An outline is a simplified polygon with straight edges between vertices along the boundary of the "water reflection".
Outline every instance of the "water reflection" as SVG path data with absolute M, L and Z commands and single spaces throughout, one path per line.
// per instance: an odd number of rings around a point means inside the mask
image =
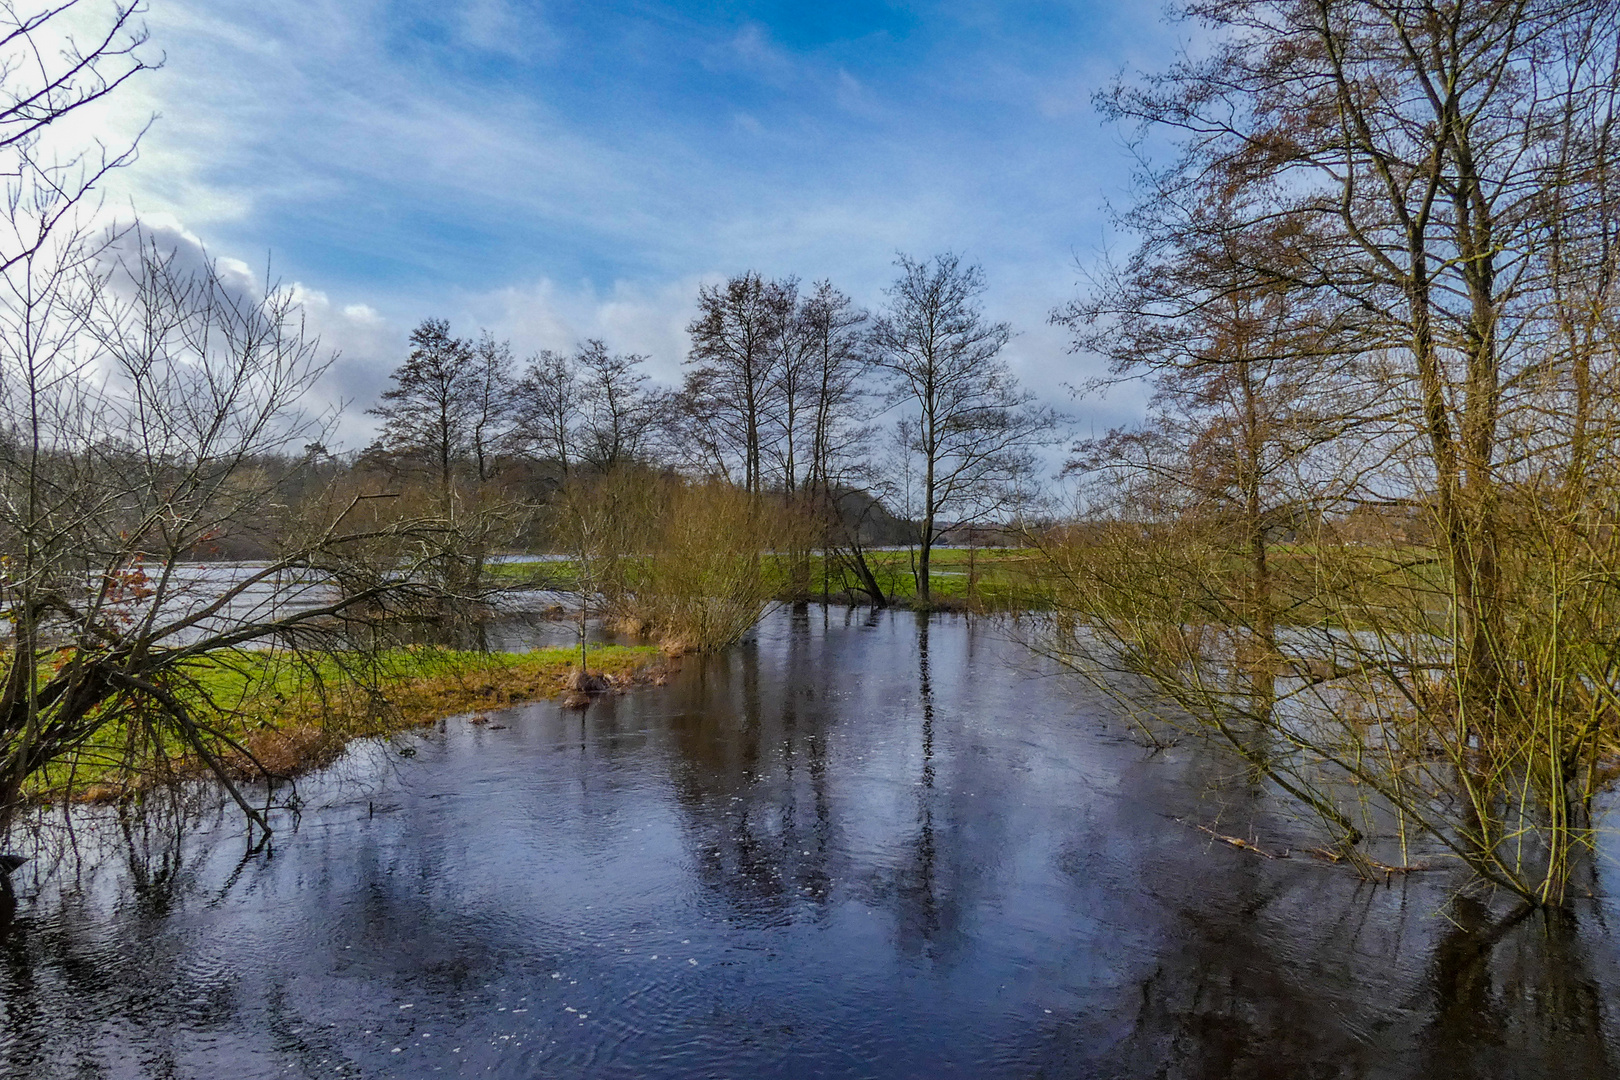
M 1603 985 L 1594 977 L 1578 911 L 1531 916 L 1523 911 L 1502 915 L 1469 898 L 1452 905 L 1455 924 L 1443 934 L 1432 952 L 1429 975 L 1436 1006 L 1423 1034 L 1426 1073 L 1440 1078 L 1490 1075 L 1507 1055 L 1523 1076 L 1615 1076 L 1612 1005 L 1604 999 Z
M 33 875 L 0 952 L 0 1073 L 9 1076 L 739 1076 L 1601 1076 L 1611 1072 L 1620 974 L 1601 902 L 1559 920 L 1519 919 L 1482 899 L 1453 899 L 1454 880 L 1432 873 L 1373 888 L 1306 858 L 1270 861 L 1211 842 L 1179 818 L 1292 843 L 1289 821 L 1239 769 L 1180 747 L 1149 756 L 1061 682 L 1024 669 L 993 623 L 800 607 L 773 616 L 756 639 L 721 657 L 690 660 L 670 686 L 598 701 L 581 714 L 546 703 L 509 711 L 500 728 L 451 721 L 422 733 L 415 757 L 360 753 L 304 788 L 307 807 L 267 853 L 247 854 L 232 815 L 220 811 L 180 832 L 141 820 L 80 823 L 81 851 Z

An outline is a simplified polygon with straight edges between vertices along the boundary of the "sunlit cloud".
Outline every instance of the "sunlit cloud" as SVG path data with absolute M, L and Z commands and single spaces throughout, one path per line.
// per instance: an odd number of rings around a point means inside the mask
M 138 162 L 105 189 L 108 208 L 143 219 L 212 254 L 274 271 L 307 295 L 309 325 L 344 356 L 333 372 L 333 397 L 354 402 L 345 437 L 365 438 L 363 412 L 401 358 L 409 329 L 424 316 L 448 316 L 459 332 L 509 335 L 520 353 L 603 336 L 612 348 L 646 353 L 659 379 L 678 380 L 697 284 L 747 269 L 832 280 L 867 305 L 878 305 L 896 254 L 958 250 L 986 265 L 990 313 L 1020 330 L 1008 356 L 1031 387 L 1061 405 L 1090 360 L 1067 354 L 1065 336 L 1044 321 L 1076 288 L 1075 257 L 1086 260 L 1107 240 L 1103 201 L 1124 191 L 1130 161 L 1090 107 L 1091 94 L 1133 56 L 1147 64 L 1170 48 L 1163 27 L 1079 7 L 1031 13 L 1000 5 L 960 3 L 913 9 L 834 4 L 824 9 L 663 5 L 400 0 L 159 0 L 149 15 L 153 43 L 168 59 L 109 108 L 79 121 L 106 137 L 150 126 Z

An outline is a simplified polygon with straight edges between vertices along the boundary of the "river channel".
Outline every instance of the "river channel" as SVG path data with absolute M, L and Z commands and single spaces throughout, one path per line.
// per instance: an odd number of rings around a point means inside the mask
M 247 856 L 240 817 L 223 808 L 204 811 L 179 842 L 156 824 L 122 828 L 87 812 L 63 854 L 20 871 L 18 908 L 0 935 L 0 1076 L 13 1078 L 492 1077 L 1610 1077 L 1620 1065 L 1620 905 L 1582 899 L 1568 916 L 1500 924 L 1508 905 L 1457 893 L 1463 879 L 1436 871 L 1373 886 L 1304 854 L 1270 860 L 1216 841 L 1195 826 L 1256 838 L 1275 854 L 1307 842 L 1286 813 L 1233 766 L 1186 745 L 1151 753 L 1095 698 L 1040 667 L 999 622 L 810 607 L 773 613 L 751 640 L 721 656 L 687 659 L 670 683 L 600 700 L 581 714 L 546 701 L 354 748 L 336 767 L 300 782 L 301 811 L 283 815 L 271 850 Z M 1607 860 L 1581 886 L 1601 896 L 1615 891 Z

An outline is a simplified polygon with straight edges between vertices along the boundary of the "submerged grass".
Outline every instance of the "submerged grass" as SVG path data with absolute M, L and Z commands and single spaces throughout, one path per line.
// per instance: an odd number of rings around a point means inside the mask
M 524 653 L 481 652 L 422 647 L 391 649 L 378 654 L 329 654 L 307 658 L 274 651 L 234 650 L 191 662 L 172 679 L 174 691 L 187 703 L 229 774 L 237 779 L 288 778 L 332 762 L 352 739 L 389 734 L 453 715 L 563 695 L 580 656 L 576 647 L 547 648 Z M 35 802 L 110 802 L 160 784 L 204 776 L 208 768 L 177 730 L 136 717 L 113 717 L 86 743 L 37 776 L 28 796 Z M 589 651 L 590 668 L 613 687 L 661 677 L 664 656 L 651 646 L 598 646 Z

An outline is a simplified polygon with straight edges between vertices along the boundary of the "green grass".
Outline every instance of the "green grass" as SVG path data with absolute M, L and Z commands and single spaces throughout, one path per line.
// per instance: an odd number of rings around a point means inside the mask
M 930 582 L 934 600 L 958 605 L 1001 610 L 1046 606 L 1051 595 L 1045 583 L 1043 557 L 1038 550 L 1018 548 L 937 548 L 932 552 Z M 539 560 L 493 564 L 488 570 L 496 582 L 509 587 L 569 590 L 577 586 L 577 570 L 571 562 Z M 866 558 L 880 587 L 897 605 L 915 604 L 914 552 L 905 550 L 870 551 Z M 848 595 L 856 583 L 854 576 L 843 569 L 836 558 L 829 563 L 822 554 L 809 555 L 803 577 L 811 597 Z M 777 554 L 766 556 L 764 570 L 781 600 L 795 598 L 788 556 Z
M 988 610 L 1002 610 L 1043 606 L 1048 595 L 1043 586 L 1044 564 L 1040 553 L 1032 549 L 984 548 L 973 550 L 949 548 L 933 550 L 930 561 L 930 590 L 933 601 Z M 906 606 L 917 602 L 914 551 L 869 551 L 867 561 L 879 586 L 893 602 Z M 824 569 L 828 574 L 825 591 L 835 595 L 853 590 L 857 579 L 835 559 L 828 568 L 821 556 L 810 556 L 807 579 L 811 596 L 822 595 Z M 785 560 L 778 560 L 780 584 L 784 597 L 792 594 Z
M 322 656 L 304 664 L 279 652 L 236 650 L 192 662 L 169 681 L 176 694 L 191 707 L 229 771 L 246 780 L 261 775 L 254 759 L 273 775 L 289 777 L 333 760 L 349 741 L 430 723 L 447 716 L 560 695 L 579 654 L 574 646 L 520 653 L 484 653 L 460 650 L 401 648 L 371 656 L 351 655 Z M 29 794 L 42 802 L 68 798 L 102 802 L 172 779 L 204 775 L 206 767 L 172 723 L 149 724 L 118 717 L 105 723 L 88 742 L 35 777 Z M 625 686 L 663 661 L 658 649 L 648 646 L 597 646 L 589 651 L 590 668 Z

